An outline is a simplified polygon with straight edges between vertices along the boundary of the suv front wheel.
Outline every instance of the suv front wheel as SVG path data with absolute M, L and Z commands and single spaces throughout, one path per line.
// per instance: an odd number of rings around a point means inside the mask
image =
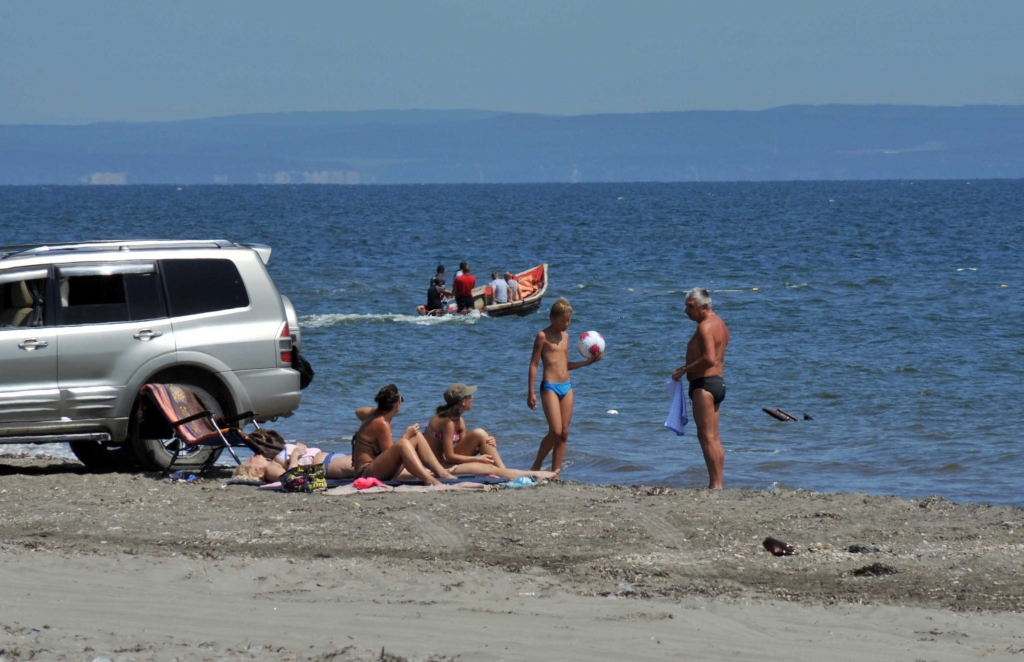
M 165 471 L 170 468 L 191 471 L 197 471 L 215 462 L 222 449 L 208 446 L 199 446 L 182 449 L 174 460 L 176 445 L 182 443 L 173 437 L 173 430 L 157 408 L 140 396 L 137 400 L 131 414 L 128 440 L 145 469 L 156 471 Z M 177 380 L 176 383 L 191 389 L 203 405 L 218 419 L 223 419 L 224 409 L 218 401 L 210 392 L 198 385 Z

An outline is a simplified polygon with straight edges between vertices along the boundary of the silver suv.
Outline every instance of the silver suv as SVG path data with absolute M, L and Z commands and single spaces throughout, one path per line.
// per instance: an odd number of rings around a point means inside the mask
M 104 241 L 0 248 L 0 443 L 35 443 L 68 442 L 75 455 L 91 468 L 126 469 L 140 465 L 157 471 L 167 467 L 174 453 L 163 445 L 172 434 L 153 409 L 140 407 L 139 391 L 147 382 L 188 384 L 212 412 L 227 417 L 252 411 L 259 422 L 293 414 L 300 404 L 300 375 L 292 366 L 292 354 L 301 343 L 294 306 L 278 292 L 266 268 L 272 250 L 268 246 L 217 241 Z M 173 466 L 185 469 L 203 466 L 217 450 L 204 447 L 179 457 Z

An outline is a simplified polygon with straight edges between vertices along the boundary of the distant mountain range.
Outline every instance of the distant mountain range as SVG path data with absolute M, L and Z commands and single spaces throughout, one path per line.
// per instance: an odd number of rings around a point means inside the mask
M 664 113 L 555 116 L 477 111 L 391 111 L 279 113 L 154 123 L 105 123 L 80 126 L 0 125 L 0 184 L 349 184 L 812 180 L 988 178 L 1024 178 L 1024 106 L 976 106 L 954 107 L 828 105 L 783 107 L 760 111 L 697 111 Z

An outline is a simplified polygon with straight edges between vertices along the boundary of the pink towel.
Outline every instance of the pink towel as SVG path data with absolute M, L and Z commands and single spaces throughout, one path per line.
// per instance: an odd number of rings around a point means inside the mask
M 372 477 L 361 477 L 352 482 L 353 487 L 360 490 L 367 489 L 373 487 L 380 487 L 384 485 L 380 480 Z

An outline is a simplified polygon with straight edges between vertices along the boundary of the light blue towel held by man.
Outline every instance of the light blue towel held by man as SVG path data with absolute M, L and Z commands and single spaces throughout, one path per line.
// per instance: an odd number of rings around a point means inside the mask
M 679 435 L 684 435 L 684 430 L 685 426 L 688 422 L 686 399 L 686 390 L 683 385 L 683 381 L 676 381 L 671 379 L 666 382 L 666 389 L 669 393 L 671 398 L 671 405 L 669 414 L 663 426 Z

